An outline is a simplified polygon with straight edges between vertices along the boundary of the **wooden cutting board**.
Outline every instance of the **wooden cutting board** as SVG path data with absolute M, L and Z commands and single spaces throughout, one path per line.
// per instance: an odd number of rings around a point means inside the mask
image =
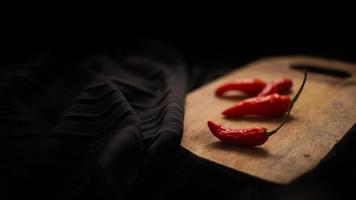
M 192 152 L 199 156 L 222 165 L 267 181 L 283 184 L 289 183 L 306 172 L 314 168 L 322 159 L 356 122 L 356 65 L 327 59 L 303 56 L 294 56 L 290 57 L 275 57 L 258 60 L 234 71 L 188 94 L 186 101 L 186 107 L 183 138 L 181 145 Z M 254 148 L 223 144 L 211 134 L 206 124 L 208 119 L 232 128 L 242 128 L 260 126 L 265 127 L 270 130 L 278 126 L 283 118 L 249 118 L 227 119 L 222 117 L 221 111 L 233 105 L 244 96 L 238 94 L 230 98 L 219 98 L 214 95 L 215 88 L 225 82 L 240 78 L 257 77 L 269 82 L 283 76 L 291 78 L 294 83 L 290 96 L 294 95 L 300 85 L 303 78 L 303 71 L 291 68 L 291 66 L 299 64 L 314 66 L 320 66 L 324 68 L 342 70 L 350 73 L 351 77 L 343 78 L 310 72 L 303 92 L 292 111 L 288 123 L 267 141 L 264 145 Z

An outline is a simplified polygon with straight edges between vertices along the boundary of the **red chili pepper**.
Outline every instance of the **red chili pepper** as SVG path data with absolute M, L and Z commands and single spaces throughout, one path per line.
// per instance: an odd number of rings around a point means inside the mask
M 227 117 L 231 117 L 252 116 L 262 116 L 266 117 L 271 116 L 278 116 L 286 112 L 288 109 L 291 103 L 291 99 L 287 96 L 281 95 L 274 93 L 274 94 L 266 96 L 251 98 L 240 101 L 232 107 L 227 109 L 222 112 L 223 115 Z
M 267 84 L 263 81 L 259 79 L 253 78 L 255 79 L 241 79 L 226 83 L 218 87 L 215 92 L 216 96 L 222 96 L 225 92 L 233 90 L 236 90 L 241 91 L 245 93 L 250 96 L 256 96 L 259 92 L 263 91 L 262 90 L 266 85 Z
M 278 116 L 283 114 L 288 111 L 288 108 L 295 103 L 303 89 L 307 77 L 307 73 L 305 72 L 304 80 L 299 90 L 292 100 L 291 100 L 289 96 L 281 95 L 275 93 L 267 96 L 256 97 L 243 100 L 234 105 L 233 107 L 229 108 L 222 112 L 223 115 L 227 117 L 232 117 L 251 116 L 249 115 L 256 116 L 261 116 L 265 117 L 272 116 Z
M 280 78 L 267 85 L 257 96 L 266 96 L 271 94 L 276 93 L 280 94 L 288 92 L 292 86 L 292 80 L 287 78 Z
M 221 140 L 222 142 L 234 144 L 253 146 L 261 145 L 265 143 L 266 142 L 268 138 L 267 133 L 265 128 L 255 127 L 257 128 L 237 129 L 232 129 L 224 127 L 213 122 L 212 121 L 208 121 L 208 125 L 210 130 L 214 136 Z
M 268 139 L 271 136 L 279 130 L 286 122 L 289 116 L 292 106 L 290 106 L 288 112 L 283 121 L 278 127 L 271 131 L 267 131 L 267 129 L 265 128 L 260 127 L 241 129 L 233 129 L 224 127 L 213 122 L 209 120 L 208 122 L 208 126 L 213 135 L 223 142 L 226 143 L 241 145 L 248 146 L 256 146 L 264 144 Z

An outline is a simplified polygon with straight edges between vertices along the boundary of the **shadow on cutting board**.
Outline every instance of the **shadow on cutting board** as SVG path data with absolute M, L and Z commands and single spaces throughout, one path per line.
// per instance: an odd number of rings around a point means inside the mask
M 263 157 L 268 156 L 268 151 L 265 149 L 258 147 L 248 147 L 238 146 L 230 144 L 223 143 L 219 141 L 216 141 L 209 144 L 208 145 L 209 147 L 226 151 L 235 151 L 244 154 L 246 154 L 252 157 Z

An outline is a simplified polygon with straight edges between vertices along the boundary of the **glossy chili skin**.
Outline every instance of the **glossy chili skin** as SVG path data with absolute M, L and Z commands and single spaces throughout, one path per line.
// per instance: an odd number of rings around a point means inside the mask
M 275 93 L 282 94 L 287 92 L 290 91 L 291 88 L 293 84 L 291 79 L 287 78 L 280 78 L 267 85 L 263 90 L 259 92 L 257 96 L 266 96 Z
M 223 142 L 226 143 L 241 145 L 248 146 L 256 146 L 264 144 L 268 139 L 267 130 L 267 129 L 259 127 L 254 128 L 240 129 L 232 129 L 224 127 L 215 123 L 211 121 L 208 121 L 208 126 L 213 135 Z
M 281 95 L 274 93 L 275 94 L 259 97 L 249 98 L 238 102 L 238 103 L 231 107 L 223 111 L 222 114 L 226 117 L 232 117 L 253 116 L 260 116 L 264 117 L 277 116 L 283 115 L 289 108 L 292 103 L 292 101 L 289 96 Z
M 266 84 L 265 82 L 259 79 L 255 78 L 251 79 L 241 79 L 226 83 L 218 87 L 215 92 L 216 96 L 223 96 L 225 92 L 231 91 L 234 90 L 240 91 L 250 96 L 255 96 L 263 90 L 264 87 L 265 89 Z

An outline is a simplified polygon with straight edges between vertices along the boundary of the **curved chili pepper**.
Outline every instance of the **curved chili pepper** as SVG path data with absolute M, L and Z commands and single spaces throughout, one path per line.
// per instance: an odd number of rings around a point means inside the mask
M 255 96 L 265 88 L 266 84 L 265 82 L 259 79 L 253 78 L 255 79 L 241 79 L 226 83 L 218 87 L 215 92 L 216 96 L 222 96 L 225 92 L 233 90 L 236 90 L 241 91 L 245 93 L 250 96 Z
M 256 116 L 261 116 L 265 117 L 272 116 L 278 116 L 283 114 L 288 111 L 289 106 L 293 105 L 295 103 L 303 89 L 307 76 L 307 72 L 305 71 L 304 79 L 302 84 L 297 93 L 291 101 L 290 96 L 280 95 L 275 93 L 270 95 L 251 98 L 243 100 L 234 105 L 234 106 L 223 111 L 222 114 L 227 117 L 232 117 L 251 116 L 249 115 Z
M 223 142 L 226 143 L 241 145 L 248 146 L 256 146 L 264 144 L 268 139 L 271 136 L 279 130 L 286 122 L 289 116 L 291 110 L 293 106 L 291 105 L 289 108 L 287 113 L 282 123 L 276 128 L 269 132 L 266 128 L 260 127 L 241 129 L 233 129 L 221 126 L 209 120 L 207 124 L 209 128 L 213 135 Z
M 255 146 L 263 144 L 267 141 L 268 137 L 266 133 L 266 129 L 258 127 L 254 128 L 240 129 L 232 129 L 224 127 L 215 123 L 211 121 L 208 121 L 208 125 L 210 130 L 214 136 L 221 140 L 222 142 L 234 144 L 253 146 Z
M 267 85 L 257 96 L 266 96 L 271 94 L 276 93 L 280 94 L 288 92 L 292 86 L 292 80 L 288 78 L 280 78 Z

